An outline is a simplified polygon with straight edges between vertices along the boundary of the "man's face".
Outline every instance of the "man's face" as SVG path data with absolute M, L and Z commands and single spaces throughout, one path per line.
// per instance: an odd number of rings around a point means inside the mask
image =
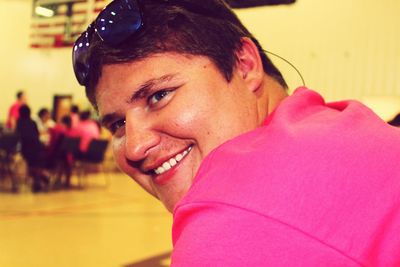
M 152 56 L 137 62 L 104 66 L 102 71 L 102 75 L 96 89 L 96 98 L 103 124 L 113 132 L 113 150 L 118 166 L 148 192 L 160 199 L 170 212 L 189 189 L 203 159 L 216 147 L 235 136 L 258 127 L 258 120 L 255 94 L 249 91 L 236 69 L 232 80 L 228 83 L 209 58 L 197 56 L 188 56 L 170 53 L 164 53 Z

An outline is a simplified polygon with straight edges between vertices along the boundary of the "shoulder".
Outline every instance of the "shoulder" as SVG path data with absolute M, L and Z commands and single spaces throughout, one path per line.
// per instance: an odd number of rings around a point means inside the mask
M 287 227 L 327 244 L 356 258 L 365 253 L 363 244 L 371 244 L 376 241 L 374 237 L 376 231 L 382 231 L 382 237 L 395 234 L 394 229 L 400 226 L 400 212 L 394 208 L 396 200 L 400 199 L 400 166 L 398 162 L 400 155 L 400 132 L 379 119 L 373 112 L 359 102 L 353 101 L 346 101 L 327 103 L 315 92 L 301 91 L 282 103 L 262 127 L 231 140 L 217 148 L 204 160 L 192 187 L 186 196 L 177 206 L 174 213 L 175 240 L 179 240 L 196 221 L 206 227 L 215 227 L 206 222 L 218 217 L 216 228 L 225 229 L 240 227 L 244 232 L 246 218 L 258 218 L 252 221 L 259 225 L 279 222 Z M 239 221 L 244 219 L 244 223 L 232 226 L 218 223 L 225 215 L 229 218 L 232 211 L 237 215 Z M 376 249 L 383 251 L 391 246 L 400 246 L 396 241 Z M 388 227 L 382 224 L 388 213 L 392 214 Z
M 246 191 L 255 192 L 266 190 L 265 185 L 271 188 L 284 190 L 287 186 L 291 186 L 296 182 L 303 182 L 307 178 L 311 180 L 307 184 L 312 181 L 318 184 L 340 180 L 344 181 L 347 176 L 355 179 L 364 175 L 373 179 L 377 178 L 368 171 L 382 172 L 380 176 L 393 176 L 394 169 L 399 171 L 396 175 L 400 175 L 400 168 L 396 163 L 396 158 L 400 158 L 400 131 L 384 122 L 369 109 L 357 101 L 344 101 L 332 103 L 326 103 L 321 96 L 311 90 L 300 90 L 281 104 L 267 120 L 265 124 L 257 129 L 237 137 L 223 144 L 210 153 L 204 160 L 197 174 L 193 185 L 187 196 L 186 200 L 202 199 L 208 196 L 220 198 L 225 196 L 232 191 L 232 198 L 240 198 Z

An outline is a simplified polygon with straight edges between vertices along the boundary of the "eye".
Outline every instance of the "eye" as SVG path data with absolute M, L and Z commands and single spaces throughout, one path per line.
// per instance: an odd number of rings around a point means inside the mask
M 118 120 L 112 123 L 107 127 L 109 130 L 113 135 L 120 129 L 125 126 L 126 121 L 124 120 L 126 119 L 120 119 L 122 120 Z
M 148 103 L 150 106 L 154 106 L 155 105 L 160 101 L 170 94 L 173 90 L 160 90 L 153 94 L 148 97 Z

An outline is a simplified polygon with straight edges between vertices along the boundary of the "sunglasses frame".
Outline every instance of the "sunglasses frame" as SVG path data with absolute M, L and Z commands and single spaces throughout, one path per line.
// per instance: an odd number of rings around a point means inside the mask
M 112 47 L 117 46 L 133 35 L 140 31 L 144 25 L 144 20 L 143 11 L 140 0 L 114 0 L 105 7 L 97 16 L 97 17 L 77 39 L 74 44 L 72 52 L 72 62 L 75 75 L 80 85 L 86 86 L 88 81 L 88 76 L 90 69 L 90 65 L 88 61 L 88 57 L 91 41 L 94 34 L 97 34 L 101 41 Z M 137 26 L 130 30 L 126 28 L 126 32 L 121 37 L 117 43 L 111 39 L 109 41 L 101 32 L 98 28 L 100 20 L 105 20 L 106 15 L 109 11 L 112 15 L 117 14 L 111 10 L 116 6 L 120 6 L 125 3 L 129 5 L 134 5 L 137 12 L 135 15 Z M 129 14 L 124 12 L 122 20 L 126 20 Z
M 145 24 L 144 20 L 143 7 L 140 0 L 115 0 L 110 3 L 99 13 L 97 17 L 80 36 L 75 42 L 73 48 L 72 55 L 73 67 L 75 75 L 80 85 L 86 86 L 88 82 L 88 76 L 90 69 L 88 58 L 90 44 L 93 34 L 97 34 L 101 40 L 111 47 L 116 47 L 127 39 L 141 30 Z M 137 16 L 140 18 L 139 25 L 136 29 L 131 32 L 127 30 L 125 37 L 121 38 L 119 42 L 111 42 L 102 36 L 96 26 L 97 22 L 102 19 L 102 15 L 115 5 L 122 4 L 122 2 L 130 3 L 134 3 L 137 8 L 138 12 Z M 203 8 L 208 5 L 206 0 L 202 0 L 201 5 L 197 2 L 188 2 L 184 0 L 177 1 L 171 0 L 159 0 L 160 4 L 177 4 L 190 12 L 217 19 L 219 16 L 219 12 L 224 10 L 219 7 L 216 9 Z

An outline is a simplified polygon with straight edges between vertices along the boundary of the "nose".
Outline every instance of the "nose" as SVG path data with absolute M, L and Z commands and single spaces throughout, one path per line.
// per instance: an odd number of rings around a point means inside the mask
M 158 145 L 160 141 L 160 135 L 154 130 L 152 126 L 152 122 L 148 120 L 145 116 L 138 114 L 139 112 L 132 111 L 128 111 L 126 115 L 125 134 L 125 155 L 128 160 L 137 162 L 142 160 L 146 158 L 150 150 Z

